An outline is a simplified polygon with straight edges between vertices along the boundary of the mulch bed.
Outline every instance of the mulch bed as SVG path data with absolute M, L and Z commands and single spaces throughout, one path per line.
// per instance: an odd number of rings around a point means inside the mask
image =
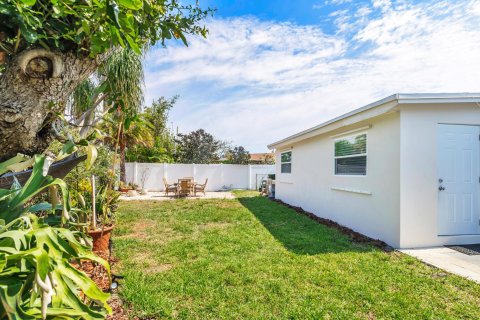
M 273 199 L 271 200 L 291 209 L 302 215 L 306 216 L 311 219 L 319 223 L 337 230 L 343 234 L 347 235 L 354 242 L 373 246 L 378 248 L 386 252 L 390 252 L 394 251 L 394 249 L 381 240 L 371 238 L 355 231 L 339 224 L 331 220 L 319 217 L 312 213 L 306 211 L 300 207 L 290 205 L 278 199 Z
M 110 291 L 110 280 L 107 271 L 100 265 L 94 262 L 88 261 L 82 261 L 77 268 L 83 271 L 96 283 L 99 288 L 105 292 Z M 126 320 L 130 319 L 129 314 L 129 310 L 124 307 L 123 302 L 117 293 L 111 293 L 111 296 L 108 302 L 112 309 L 112 314 L 105 319 L 112 320 Z M 114 270 L 114 267 L 117 261 L 110 253 L 110 251 L 98 251 L 93 253 L 106 260 L 110 263 L 111 270 Z

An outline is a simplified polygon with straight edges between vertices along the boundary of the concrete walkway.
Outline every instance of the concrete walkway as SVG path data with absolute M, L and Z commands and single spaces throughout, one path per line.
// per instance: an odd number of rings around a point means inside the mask
M 148 195 L 141 195 L 139 194 L 135 196 L 130 196 L 124 195 L 120 196 L 121 200 L 129 201 L 134 200 L 148 200 L 163 201 L 174 200 L 179 199 L 173 195 L 165 196 L 165 192 L 148 192 Z M 190 199 L 188 200 L 197 199 L 235 199 L 234 195 L 228 191 L 221 191 L 217 192 L 206 192 L 205 196 L 203 193 L 199 193 L 195 196 L 182 197 L 181 199 Z
M 435 247 L 433 248 L 409 249 L 401 249 L 400 251 L 411 256 L 415 257 L 424 262 L 451 273 L 467 278 L 480 284 L 480 255 L 467 255 L 446 247 Z

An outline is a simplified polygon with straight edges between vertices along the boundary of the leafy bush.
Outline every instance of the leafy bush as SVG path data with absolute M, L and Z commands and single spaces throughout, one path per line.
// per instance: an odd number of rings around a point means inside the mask
M 229 145 L 226 141 L 219 140 L 203 129 L 199 129 L 186 134 L 178 134 L 176 141 L 176 161 L 180 163 L 194 163 L 201 164 L 218 163 L 225 155 Z
M 112 226 L 115 222 L 115 214 L 118 208 L 119 198 L 121 193 L 110 189 L 105 185 L 100 187 L 96 190 L 95 197 L 96 219 L 96 226 L 101 227 Z M 84 190 L 79 190 L 71 197 L 77 202 L 77 206 L 74 210 L 78 219 L 78 225 L 83 228 L 83 232 L 87 232 L 92 224 L 92 214 L 93 210 L 92 199 L 92 189 L 89 182 L 88 183 L 89 188 L 85 188 Z
M 109 271 L 108 263 L 92 253 L 90 248 L 85 244 L 87 240 L 83 233 L 67 229 L 69 217 L 69 196 L 65 181 L 47 176 L 48 162 L 44 156 L 35 156 L 32 174 L 23 187 L 15 183 L 10 190 L 0 188 L 0 319 L 42 319 L 51 318 L 74 319 L 103 319 L 110 308 L 107 303 L 109 294 L 102 292 L 88 276 L 74 267 L 73 263 L 84 259 L 98 262 Z M 29 206 L 25 206 L 34 196 L 52 186 L 58 186 L 62 192 L 62 200 L 60 205 L 54 207 L 49 203 L 45 202 Z M 42 211 L 49 213 L 38 218 L 34 213 Z M 62 212 L 61 219 L 54 214 L 57 210 Z M 59 223 L 65 227 L 51 226 Z
M 130 162 L 143 162 L 170 163 L 174 161 L 174 157 L 175 141 L 174 136 L 168 127 L 168 118 L 169 112 L 174 106 L 179 96 L 175 96 L 170 99 L 162 97 L 152 102 L 152 104 L 146 108 L 142 114 L 142 118 L 149 123 L 148 129 L 152 132 L 153 145 L 129 144 L 126 154 L 126 160 Z
M 93 174 L 97 177 L 98 185 L 105 186 L 117 178 L 117 171 L 113 170 L 114 152 L 106 146 L 99 146 L 97 149 L 97 156 L 95 161 L 90 168 L 87 168 L 85 163 L 81 163 L 64 178 L 65 182 L 69 185 L 70 189 L 74 194 L 77 191 L 84 191 L 89 187 L 84 185 L 90 183 L 88 181 Z
M 93 56 L 106 51 L 113 47 L 128 46 L 140 54 L 140 48 L 147 44 L 173 38 L 180 39 L 186 43 L 185 34 L 199 34 L 205 36 L 208 31 L 196 24 L 211 13 L 209 9 L 203 10 L 196 6 L 188 5 L 182 5 L 177 1 L 134 0 L 86 1 L 66 0 L 62 1 L 40 0 L 5 0 L 0 3 L 0 28 L 2 35 L 0 39 L 1 46 L 9 55 L 30 45 L 42 46 L 63 51 L 76 51 L 89 54 Z
M 174 162 L 173 153 L 173 147 L 174 145 L 173 136 L 169 135 L 166 137 L 155 137 L 155 141 L 153 146 L 151 147 L 142 146 L 142 145 L 133 146 L 127 149 L 126 156 L 126 161 L 129 162 L 156 163 L 170 163 Z

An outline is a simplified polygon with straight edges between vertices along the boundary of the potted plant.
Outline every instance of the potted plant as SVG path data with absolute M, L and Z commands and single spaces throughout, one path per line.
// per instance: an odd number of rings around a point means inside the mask
M 120 181 L 119 187 L 119 191 L 123 193 L 128 193 L 128 191 L 132 190 L 131 186 L 130 185 L 125 183 L 122 181 Z
M 102 186 L 97 190 L 95 183 L 95 177 L 92 175 L 91 184 L 91 188 L 86 190 L 82 193 L 78 191 L 77 196 L 79 216 L 79 222 L 81 222 L 86 229 L 86 233 L 92 238 L 92 243 L 93 251 L 98 252 L 104 252 L 109 250 L 110 237 L 114 227 L 115 217 L 116 209 L 117 211 L 120 193 L 110 189 L 106 186 Z

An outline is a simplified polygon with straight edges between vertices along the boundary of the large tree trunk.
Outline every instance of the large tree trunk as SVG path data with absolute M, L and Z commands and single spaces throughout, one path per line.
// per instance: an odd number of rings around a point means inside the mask
M 105 56 L 96 59 L 71 53 L 54 52 L 43 49 L 29 49 L 17 55 L 8 63 L 5 71 L 0 76 L 0 161 L 11 157 L 19 153 L 30 154 L 39 153 L 45 150 L 54 137 L 55 132 L 52 126 L 56 118 L 56 114 L 63 114 L 69 96 L 76 86 L 94 72 Z

